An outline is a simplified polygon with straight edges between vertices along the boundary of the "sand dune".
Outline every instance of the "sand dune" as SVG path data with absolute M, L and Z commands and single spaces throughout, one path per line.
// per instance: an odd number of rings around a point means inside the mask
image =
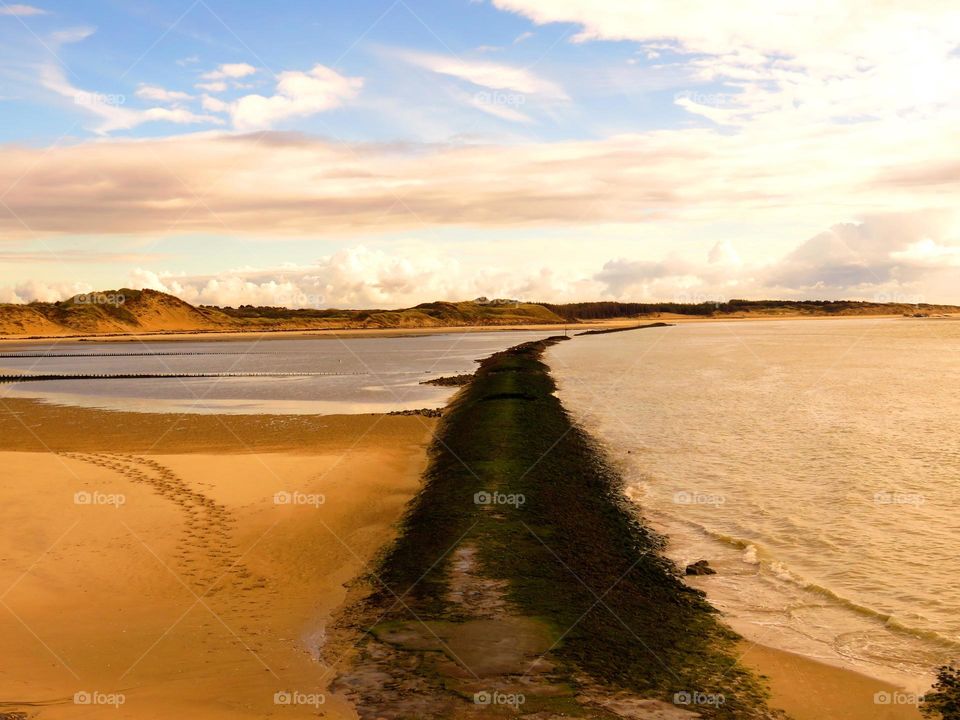
M 263 308 L 242 307 L 238 309 L 194 306 L 172 295 L 152 290 L 121 289 L 80 295 L 56 303 L 0 304 L 0 337 L 38 337 L 140 335 L 157 333 L 264 332 L 344 329 L 410 329 L 477 326 L 515 326 L 534 323 L 558 324 L 564 320 L 543 306 L 535 303 L 435 302 L 397 310 L 362 310 Z

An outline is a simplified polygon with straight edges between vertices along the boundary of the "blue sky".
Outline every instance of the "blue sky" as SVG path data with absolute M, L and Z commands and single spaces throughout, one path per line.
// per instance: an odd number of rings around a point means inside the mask
M 96 120 L 68 100 L 38 91 L 35 64 L 53 61 L 65 68 L 69 83 L 85 91 L 121 98 L 125 107 L 151 107 L 151 101 L 136 96 L 137 88 L 144 84 L 195 95 L 203 75 L 226 63 L 246 63 L 258 71 L 217 96 L 227 101 L 251 92 L 269 89 L 270 77 L 285 70 L 308 70 L 319 62 L 345 75 L 365 78 L 364 96 L 357 103 L 326 114 L 295 118 L 277 123 L 273 129 L 325 134 L 349 141 L 406 141 L 443 142 L 458 136 L 514 141 L 583 138 L 661 127 L 681 121 L 696 122 L 672 102 L 678 87 L 688 91 L 717 92 L 711 84 L 693 82 L 678 72 L 654 72 L 649 69 L 666 58 L 649 59 L 632 44 L 615 42 L 586 45 L 567 42 L 577 27 L 567 22 L 538 27 L 527 19 L 480 2 L 380 2 L 329 4 L 289 1 L 278 7 L 260 3 L 193 0 L 173 3 L 45 2 L 42 14 L 7 17 L 0 26 L 3 54 L 4 140 L 43 146 L 62 139 L 95 135 Z M 518 97 L 516 105 L 536 117 L 537 122 L 522 125 L 465 107 L 454 99 L 458 91 L 477 93 L 477 88 L 397 59 L 408 50 L 529 68 L 545 79 L 562 82 L 571 102 L 547 102 L 533 96 Z M 182 133 L 188 126 L 160 121 L 112 133 L 117 136 L 152 137 Z M 92 33 L 79 42 L 61 43 L 56 35 L 68 31 Z M 502 104 L 512 106 L 506 92 Z
M 743 0 L 724 6 L 619 0 L 489 0 L 328 3 L 58 1 L 0 2 L 0 272 L 0 301 L 51 299 L 94 288 L 137 285 L 169 290 L 194 301 L 401 305 L 443 297 L 508 294 L 541 299 L 680 299 L 746 296 L 960 299 L 955 288 L 960 257 L 948 169 L 960 107 L 956 12 L 938 2 L 891 3 L 881 11 L 860 0 L 847 0 L 813 12 L 804 4 Z

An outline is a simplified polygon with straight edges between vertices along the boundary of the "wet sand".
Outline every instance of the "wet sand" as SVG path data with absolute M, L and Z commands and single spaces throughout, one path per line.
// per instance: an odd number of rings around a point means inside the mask
M 196 718 L 331 717 L 355 717 L 346 702 L 326 692 L 333 671 L 316 657 L 328 619 L 344 601 L 348 584 L 392 537 L 405 504 L 419 488 L 426 448 L 436 421 L 420 417 L 348 416 L 320 418 L 291 417 L 278 427 L 267 418 L 224 418 L 231 432 L 214 416 L 175 418 L 47 406 L 29 401 L 6 401 L 0 417 L 0 621 L 0 712 L 21 711 L 39 719 L 77 717 Z
M 916 705 L 909 702 L 910 696 L 902 690 L 883 682 L 852 671 L 835 667 L 791 653 L 744 642 L 740 644 L 743 664 L 767 678 L 772 695 L 771 706 L 787 711 L 792 720 L 921 720 L 922 716 Z

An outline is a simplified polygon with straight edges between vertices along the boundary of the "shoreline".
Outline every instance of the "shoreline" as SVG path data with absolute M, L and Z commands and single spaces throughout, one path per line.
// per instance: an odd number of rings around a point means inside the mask
M 766 678 L 772 694 L 770 703 L 773 707 L 786 711 L 791 720 L 923 720 L 913 695 L 900 687 L 846 668 L 841 668 L 798 654 L 743 640 L 739 646 L 741 662 Z
M 661 313 L 656 315 L 638 317 L 572 321 L 568 323 L 497 325 L 462 325 L 392 328 L 291 329 L 210 330 L 206 331 L 190 330 L 135 334 L 131 333 L 48 335 L 0 335 L 0 353 L 6 347 L 56 343 L 61 344 L 96 342 L 123 343 L 209 341 L 240 341 L 301 338 L 305 337 L 330 339 L 376 337 L 412 337 L 428 335 L 484 332 L 585 330 L 610 328 L 615 329 L 628 325 L 660 321 L 672 323 L 778 321 L 896 319 L 933 321 L 938 320 L 960 320 L 960 315 L 940 315 L 925 317 L 907 317 L 901 314 L 758 314 L 733 314 L 715 317 Z

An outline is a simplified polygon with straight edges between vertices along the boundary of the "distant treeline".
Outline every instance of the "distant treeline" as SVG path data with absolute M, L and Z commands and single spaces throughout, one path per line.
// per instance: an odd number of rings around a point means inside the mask
M 237 318 L 301 319 L 316 318 L 322 319 L 347 317 L 352 318 L 359 314 L 358 311 L 353 311 L 338 309 L 326 309 L 308 308 L 292 309 L 281 306 L 264 306 L 242 305 L 236 308 L 228 306 L 224 307 L 202 305 L 201 308 L 218 311 L 230 317 Z
M 853 311 L 884 307 L 883 303 L 859 301 L 783 300 L 757 300 L 732 299 L 724 302 L 679 303 L 670 302 L 650 303 L 588 302 L 564 304 L 538 303 L 567 320 L 598 320 L 665 313 L 695 316 L 709 316 L 751 311 L 787 310 L 799 313 L 838 314 Z M 916 308 L 932 307 L 920 303 Z

